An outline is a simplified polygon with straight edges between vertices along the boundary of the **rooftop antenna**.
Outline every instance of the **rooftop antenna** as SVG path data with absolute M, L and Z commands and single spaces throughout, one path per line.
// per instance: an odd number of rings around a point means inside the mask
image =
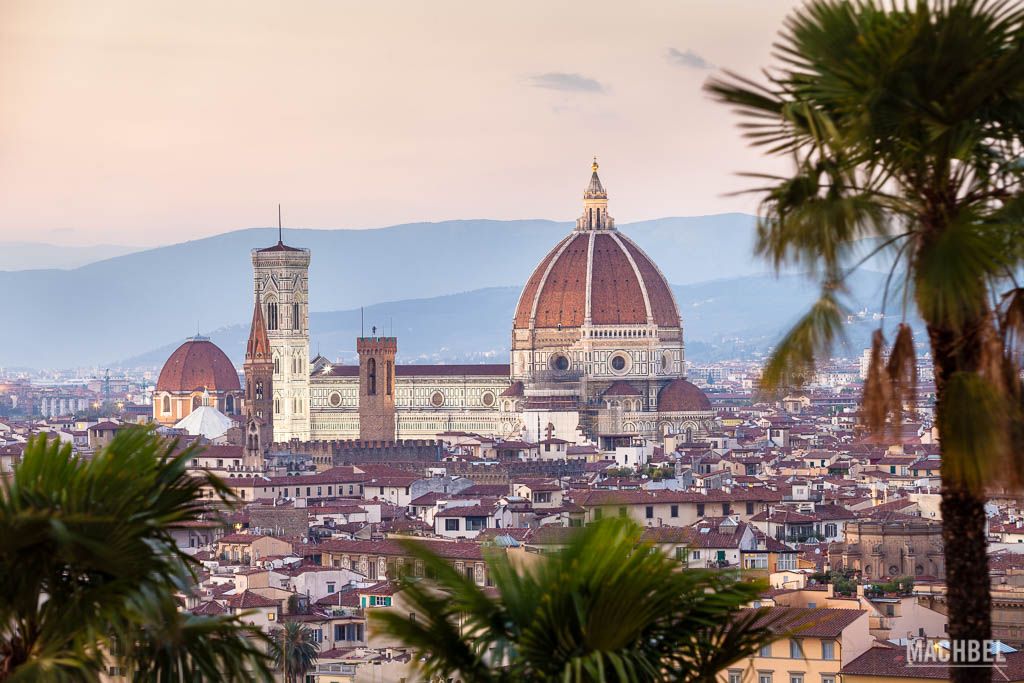
M 278 218 L 279 236 L 279 240 L 278 245 L 283 244 L 282 226 L 281 211 L 281 205 L 282 204 L 278 203 Z

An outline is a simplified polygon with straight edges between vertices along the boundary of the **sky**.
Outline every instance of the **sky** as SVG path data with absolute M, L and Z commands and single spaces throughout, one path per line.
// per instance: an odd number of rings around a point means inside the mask
M 610 195 L 610 212 L 620 224 L 660 217 L 756 210 L 754 197 L 731 194 L 752 184 L 737 172 L 777 170 L 780 162 L 761 159 L 738 135 L 736 117 L 701 91 L 704 81 L 724 68 L 753 76 L 770 63 L 771 45 L 794 2 L 779 0 L 531 0 L 512 2 L 437 0 L 103 0 L 1 0 L 0 16 L 0 241 L 25 240 L 72 245 L 118 244 L 145 246 L 174 243 L 242 228 L 275 224 L 278 201 L 287 227 L 359 228 L 463 218 L 574 220 L 595 154 Z

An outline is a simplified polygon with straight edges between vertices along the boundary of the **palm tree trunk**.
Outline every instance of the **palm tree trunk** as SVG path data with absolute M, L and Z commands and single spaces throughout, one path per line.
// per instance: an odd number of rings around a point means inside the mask
M 991 602 L 986 530 L 985 499 L 982 493 L 972 491 L 962 482 L 953 481 L 943 472 L 941 492 L 942 536 L 945 560 L 948 619 L 948 635 L 951 642 L 966 640 L 984 641 L 991 639 Z M 981 363 L 980 324 L 966 326 L 958 332 L 947 327 L 928 325 L 928 331 L 931 344 L 937 398 L 935 416 L 939 428 L 940 448 L 945 463 L 947 457 L 941 444 L 943 417 L 959 407 L 947 403 L 945 388 L 948 379 L 956 370 L 976 371 Z M 962 668 L 952 667 L 949 678 L 957 683 L 991 682 L 992 672 L 989 668 Z
M 941 511 L 943 519 L 943 539 L 945 555 L 948 608 L 948 634 L 951 641 L 966 640 L 987 640 L 991 638 L 991 603 L 989 570 L 985 532 L 986 518 L 984 510 L 984 499 L 962 487 L 945 483 L 942 488 Z M 951 679 L 963 683 L 970 681 L 991 681 L 992 673 L 988 668 L 951 669 Z

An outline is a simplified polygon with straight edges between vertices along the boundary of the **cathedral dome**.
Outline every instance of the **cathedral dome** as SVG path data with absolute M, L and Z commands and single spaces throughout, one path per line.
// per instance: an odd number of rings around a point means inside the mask
M 705 412 L 713 409 L 710 401 L 701 389 L 684 379 L 676 379 L 661 389 L 658 395 L 657 408 L 659 412 Z
M 528 280 L 521 294 L 514 318 L 514 329 L 575 328 L 590 325 L 655 325 L 668 328 L 681 328 L 680 316 L 668 283 L 652 260 L 631 240 L 616 230 L 614 220 L 607 213 L 608 196 L 598 176 L 596 159 L 589 184 L 584 193 L 584 213 L 577 221 L 575 230 L 557 244 L 541 261 Z
M 515 315 L 515 328 L 553 328 L 580 327 L 587 323 L 594 325 L 644 325 L 653 323 L 661 327 L 680 327 L 680 317 L 668 283 L 650 258 L 631 240 L 615 230 L 588 230 L 574 232 L 561 241 L 539 264 L 523 289 Z
M 191 392 L 198 389 L 219 392 L 240 391 L 240 384 L 238 374 L 231 362 L 220 348 L 203 336 L 189 339 L 174 351 L 163 366 L 156 385 L 156 392 Z

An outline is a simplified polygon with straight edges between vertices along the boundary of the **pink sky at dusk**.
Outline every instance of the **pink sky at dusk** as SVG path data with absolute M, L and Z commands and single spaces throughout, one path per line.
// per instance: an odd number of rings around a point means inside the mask
M 666 216 L 754 210 L 753 198 L 726 195 L 750 184 L 735 172 L 771 168 L 738 137 L 733 115 L 704 96 L 700 86 L 719 67 L 752 75 L 768 63 L 771 43 L 793 2 L 758 0 L 455 2 L 311 0 L 106 0 L 100 3 L 51 0 L 3 0 L 0 7 L 0 239 L 75 244 L 162 245 L 276 221 L 276 202 L 284 204 L 285 222 L 293 227 L 352 228 L 460 218 L 576 218 L 592 155 L 598 154 L 614 217 L 621 223 Z

